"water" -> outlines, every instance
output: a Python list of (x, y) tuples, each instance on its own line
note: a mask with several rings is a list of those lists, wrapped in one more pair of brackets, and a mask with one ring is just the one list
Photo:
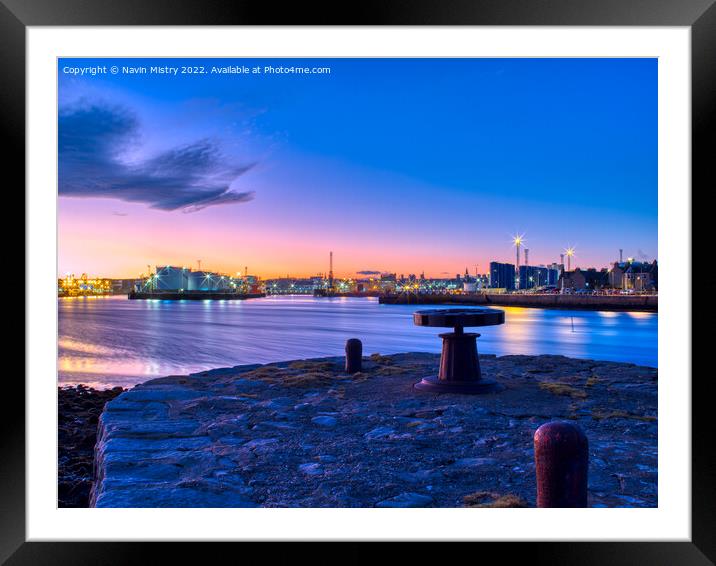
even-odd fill
[[(72, 298), (59, 300), (59, 380), (61, 384), (82, 383), (100, 388), (132, 385), (159, 376), (190, 373), (212, 368), (314, 357), (343, 355), (345, 340), (354, 336), (363, 340), (364, 354), (415, 351), (440, 352), (441, 342), (437, 335), (442, 329), (413, 326), (411, 314), (417, 309), (415, 305), (381, 305), (374, 298), (349, 298), (317, 299), (305, 296), (275, 297), (243, 301), (131, 301), (123, 296), (96, 298)], [(506, 319), (505, 325), (479, 328), (478, 348), (481, 353), (504, 354), (560, 354), (572, 357), (629, 362), (657, 367), (657, 314), (634, 312), (597, 312), (505, 307)]]

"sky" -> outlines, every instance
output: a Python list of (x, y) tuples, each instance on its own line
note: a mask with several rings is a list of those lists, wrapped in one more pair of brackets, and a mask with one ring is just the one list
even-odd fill
[[(135, 277), (153, 265), (177, 265), (232, 273), (245, 270), (262, 277), (314, 275), (328, 270), (329, 251), (333, 251), (335, 276), (343, 277), (390, 272), (442, 277), (468, 271), (489, 272), (489, 261), (515, 261), (512, 235), (523, 234), (531, 265), (554, 263), (569, 245), (576, 249), (572, 266), (603, 268), (623, 255), (645, 261), (657, 258), (657, 59), (74, 59), (58, 60), (59, 276), (69, 273), (109, 277)], [(269, 72), (266, 68), (330, 68), (322, 73)], [(176, 75), (152, 68), (178, 67)], [(130, 69), (146, 68), (145, 74), (130, 74)], [(213, 72), (230, 66), (234, 73)]]

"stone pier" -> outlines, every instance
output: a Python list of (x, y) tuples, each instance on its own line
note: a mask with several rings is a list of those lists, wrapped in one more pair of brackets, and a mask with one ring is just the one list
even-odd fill
[(574, 359), (558, 356), (479, 356), (483, 376), (501, 383), (502, 391), (483, 395), (431, 394), (414, 390), (413, 383), (438, 371), (439, 356), (425, 353), (365, 356), (359, 373), (346, 375), (343, 357), (244, 366), (156, 379), (127, 391), (108, 403), (100, 419), (91, 505), (99, 507), (387, 507), (536, 506), (533, 434), (540, 425), (557, 418), (578, 423), (589, 439), (589, 505), (596, 507), (656, 507), (657, 503), (657, 369), (628, 364)]

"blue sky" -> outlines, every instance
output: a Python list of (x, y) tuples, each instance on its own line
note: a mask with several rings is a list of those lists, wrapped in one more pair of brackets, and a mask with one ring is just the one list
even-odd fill
[[(567, 245), (577, 247), (576, 265), (602, 267), (617, 258), (619, 248), (637, 259), (657, 258), (657, 59), (245, 59), (239, 60), (63, 59), (59, 61), (60, 168), (60, 271), (88, 271), (81, 264), (116, 274), (150, 263), (164, 263), (203, 254), (218, 269), (232, 270), (235, 262), (252, 264), (265, 275), (289, 272), (308, 274), (324, 268), (326, 251), (333, 248), (346, 275), (361, 270), (454, 273), (476, 265), (484, 273), (490, 260), (515, 260), (509, 235), (525, 232), (531, 263), (551, 263)], [(95, 65), (166, 66), (287, 66), (330, 67), (330, 74), (136, 75), (69, 76), (62, 69)], [(113, 258), (102, 257), (100, 241), (90, 250), (79, 245), (83, 224), (94, 226), (100, 216), (107, 227), (132, 232), (138, 240), (165, 240), (116, 250)], [(210, 246), (217, 237), (232, 244)]]

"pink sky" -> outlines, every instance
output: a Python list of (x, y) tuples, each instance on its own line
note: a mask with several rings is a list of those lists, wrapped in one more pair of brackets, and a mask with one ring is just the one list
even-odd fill
[[(315, 275), (327, 271), (329, 250), (334, 252), (334, 273), (341, 278), (366, 270), (445, 277), (468, 271), (489, 272), (489, 261), (515, 262), (511, 235), (524, 232), (531, 265), (553, 264), (568, 245), (577, 248), (571, 267), (607, 267), (624, 248), (624, 256), (652, 260), (657, 256), (657, 61), (651, 59), (348, 59), (323, 60), (333, 70), (329, 76), (185, 76), (134, 75), (78, 76), (61, 73), (65, 63), (59, 62), (58, 167), (59, 216), (58, 272), (122, 278), (135, 277), (156, 265), (197, 266), (226, 273), (247, 270), (262, 277)], [(102, 61), (72, 59), (71, 65), (107, 64)]]
[[(91, 275), (115, 278), (131, 278), (145, 272), (147, 265), (173, 265), (197, 268), (197, 259), (202, 259), (202, 268), (232, 274), (248, 267), (249, 273), (266, 278), (281, 276), (309, 276), (328, 271), (328, 251), (334, 251), (334, 270), (337, 277), (353, 276), (361, 270), (389, 271), (404, 274), (425, 272), (427, 277), (453, 276), (467, 267), (473, 274), (476, 264), (480, 273), (486, 273), (492, 260), (514, 262), (514, 253), (507, 230), (500, 239), (481, 233), (477, 227), (449, 227), (436, 219), (434, 223), (435, 238), (427, 243), (424, 238), (416, 245), (417, 234), (425, 228), (417, 225), (414, 231), (394, 230), (370, 219), (345, 218), (345, 229), (336, 231), (329, 221), (323, 229), (320, 211), (302, 214), (298, 205), (276, 212), (274, 221), (268, 224), (262, 211), (275, 205), (258, 200), (232, 207), (216, 207), (189, 214), (153, 210), (141, 204), (120, 203), (109, 199), (60, 198), (58, 275), (87, 273)], [(536, 249), (530, 251), (530, 264), (550, 263), (558, 260), (559, 249), (550, 257)], [(299, 217), (291, 221), (282, 215), (293, 209)], [(578, 255), (573, 262), (573, 268), (584, 263)]]

